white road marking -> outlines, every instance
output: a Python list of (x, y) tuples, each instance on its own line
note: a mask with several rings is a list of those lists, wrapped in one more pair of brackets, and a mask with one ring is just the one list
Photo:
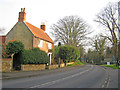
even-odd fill
[(60, 79), (52, 81), (42, 84), (30, 87), (30, 88), (34, 88), (41, 87), (47, 85), (51, 85), (64, 80), (69, 79), (82, 74), (86, 72), (87, 72), (93, 68), (93, 65), (90, 66), (92, 67), (87, 70), (83, 71), (82, 72), (71, 75)]

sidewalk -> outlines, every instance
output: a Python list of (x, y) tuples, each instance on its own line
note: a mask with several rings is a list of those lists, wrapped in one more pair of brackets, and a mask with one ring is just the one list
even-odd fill
[(3, 80), (10, 79), (20, 78), (27, 77), (37, 76), (40, 75), (38, 76), (52, 73), (58, 72), (71, 70), (75, 68), (83, 67), (81, 66), (74, 66), (72, 67), (68, 67), (60, 68), (51, 70), (45, 69), (47, 70), (33, 71), (15, 71), (9, 72), (5, 72), (1, 74), (0, 75), (2, 75), (0, 78), (1, 79)]

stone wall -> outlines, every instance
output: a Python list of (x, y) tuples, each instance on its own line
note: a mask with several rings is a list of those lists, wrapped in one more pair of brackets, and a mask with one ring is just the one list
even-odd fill
[(64, 62), (63, 64), (60, 64), (60, 67), (65, 67), (65, 66)]
[(59, 65), (57, 64), (55, 65), (50, 65), (49, 64), (48, 69), (54, 69), (59, 68)]
[(22, 71), (29, 71), (40, 70), (44, 70), (46, 66), (45, 64), (35, 65), (37, 64), (28, 64), (26, 65), (22, 65), (21, 68)]
[(10, 72), (12, 69), (13, 64), (11, 63), (13, 63), (12, 60), (13, 59), (0, 59), (0, 72)]

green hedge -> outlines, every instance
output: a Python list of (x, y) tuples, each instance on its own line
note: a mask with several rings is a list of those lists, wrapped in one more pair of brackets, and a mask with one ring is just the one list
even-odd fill
[(20, 60), (22, 64), (45, 64), (49, 62), (49, 58), (46, 53), (47, 52), (42, 51), (38, 48), (32, 48), (34, 49), (26, 50), (25, 50), (21, 53)]
[(65, 45), (67, 46), (61, 46), (59, 49), (59, 54), (60, 58), (64, 60), (64, 62), (70, 62), (72, 60), (78, 60), (76, 59), (80, 58), (80, 53), (78, 49), (72, 46), (71, 46)]
[(22, 42), (18, 41), (14, 41), (12, 42), (8, 42), (8, 44), (6, 46), (6, 54), (9, 55), (16, 54), (23, 51), (24, 50), (24, 46)]

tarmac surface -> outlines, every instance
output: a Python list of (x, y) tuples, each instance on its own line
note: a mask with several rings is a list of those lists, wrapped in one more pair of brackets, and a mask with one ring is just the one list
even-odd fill
[[(53, 73), (62, 71), (71, 70), (79, 66), (74, 66), (72, 67), (68, 67), (60, 68), (49, 70), (48, 69), (36, 71), (17, 71), (5, 72), (0, 74), (0, 79), (4, 80), (9, 79), (19, 78), (28, 77), (36, 76), (40, 75), (38, 76), (43, 75)], [(79, 67), (84, 67), (82, 66), (81, 66)]]
[(83, 65), (85, 66), (81, 66), (67, 67), (50, 70), (32, 71), (15, 71), (4, 73), (2, 73), (2, 77), (1, 80), (3, 85), (1, 86), (4, 88), (32, 88), (30, 87), (37, 88), (42, 88), (40, 87), (51, 88), (56, 87), (60, 88), (64, 87), (64, 88), (68, 87), (71, 88), (118, 88), (118, 71), (117, 69), (107, 68), (109, 67), (104, 67), (93, 65)]

